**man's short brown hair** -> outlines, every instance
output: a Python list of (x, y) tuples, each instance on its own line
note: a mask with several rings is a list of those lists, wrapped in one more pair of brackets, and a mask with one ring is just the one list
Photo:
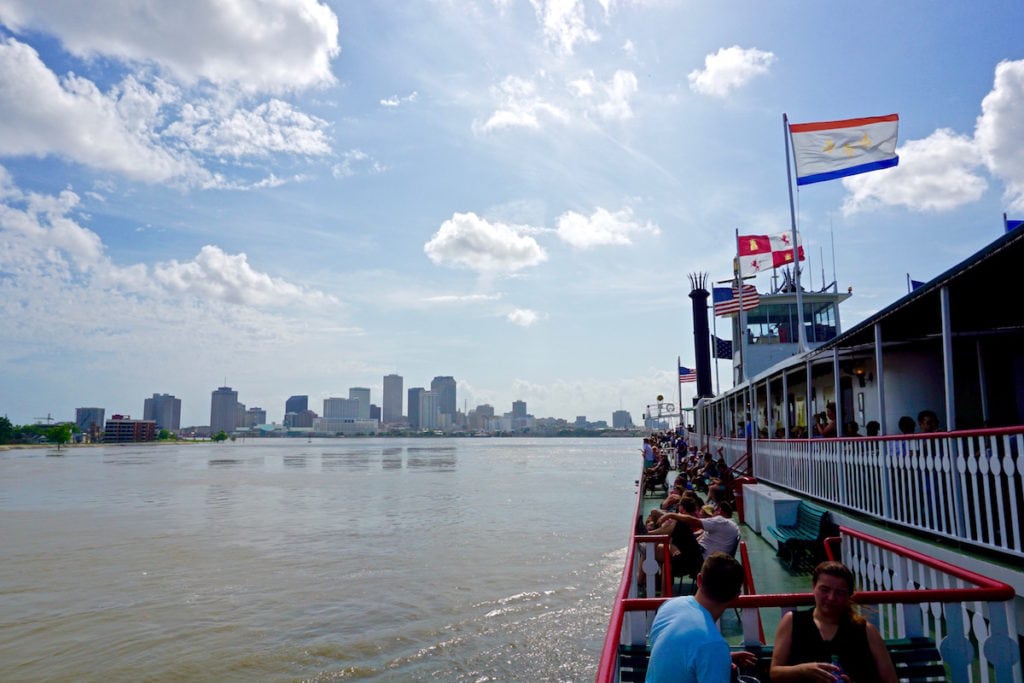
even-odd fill
[(744, 575), (743, 567), (734, 557), (722, 552), (714, 552), (705, 559), (700, 572), (702, 578), (700, 586), (700, 590), (717, 603), (725, 603), (729, 602), (738, 596), (743, 585)]

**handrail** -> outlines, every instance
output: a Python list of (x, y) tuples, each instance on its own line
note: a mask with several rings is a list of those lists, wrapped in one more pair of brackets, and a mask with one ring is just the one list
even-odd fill
[(645, 476), (643, 472), (638, 482), (638, 488), (634, 513), (632, 517), (626, 556), (622, 575), (612, 608), (608, 627), (604, 641), (596, 678), (596, 682), (611, 681), (616, 668), (618, 655), (618, 645), (625, 613), (625, 604), (632, 580), (635, 551), (635, 541), (636, 521), (642, 514), (643, 494), (645, 487)]

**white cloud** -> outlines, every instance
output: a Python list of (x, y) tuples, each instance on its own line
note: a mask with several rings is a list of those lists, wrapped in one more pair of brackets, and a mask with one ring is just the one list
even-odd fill
[(882, 205), (900, 206), (919, 211), (945, 211), (980, 198), (987, 186), (986, 180), (974, 171), (982, 164), (982, 159), (973, 140), (947, 129), (939, 129), (927, 138), (908, 142), (897, 150), (900, 159), (898, 167), (844, 178), (843, 183), (849, 194), (844, 200), (843, 213), (850, 214)]
[(387, 167), (361, 150), (357, 149), (352, 149), (341, 154), (341, 161), (332, 167), (332, 173), (335, 178), (341, 179), (353, 176), (359, 173), (376, 174), (386, 171)]
[(660, 234), (660, 229), (650, 222), (640, 223), (635, 220), (631, 209), (626, 208), (614, 213), (599, 207), (590, 217), (571, 211), (565, 213), (557, 219), (557, 233), (560, 239), (575, 248), (584, 249), (596, 246), (611, 245), (630, 245), (634, 236), (643, 234), (656, 235)]
[(0, 155), (60, 155), (103, 170), (115, 171), (136, 179), (151, 182), (196, 174), (199, 170), (193, 163), (159, 146), (152, 125), (155, 112), (174, 98), (173, 89), (159, 87), (151, 91), (141, 87), (132, 77), (104, 96), (91, 81), (70, 75), (60, 81), (42, 62), (34, 48), (12, 39), (0, 42)]
[(313, 0), (267, 0), (245, 3), (210, 0), (182, 0), (133, 4), (129, 12), (119, 0), (93, 0), (85, 4), (76, 0), (56, 0), (42, 4), (33, 0), (5, 0), (0, 6), (0, 21), (15, 31), (40, 30), (55, 35), (70, 52), (83, 59), (99, 55), (141, 64), (154, 64), (174, 79), (190, 84), (203, 80), (223, 85), (234, 85), (246, 91), (286, 91), (334, 83), (329, 63), (339, 53), (337, 17), (327, 5)]
[(507, 274), (545, 262), (547, 254), (534, 238), (525, 234), (520, 226), (489, 222), (472, 213), (457, 213), (441, 225), (439, 229), (424, 246), (425, 253), (435, 264), (467, 268), (483, 274)]
[(618, 70), (604, 89), (608, 99), (598, 106), (598, 111), (604, 119), (625, 120), (632, 118), (633, 114), (629, 101), (638, 90), (638, 79), (632, 71)]
[(559, 52), (568, 55), (573, 54), (576, 44), (595, 42), (600, 38), (598, 33), (587, 26), (583, 0), (531, 0), (538, 20), (541, 23), (544, 35), (548, 42), (553, 44)]
[(501, 299), (501, 294), (470, 294), (468, 295), (437, 295), (423, 298), (426, 303), (450, 304), (466, 304), (483, 303), (496, 301)]
[(219, 109), (214, 103), (186, 104), (181, 107), (180, 118), (166, 128), (163, 135), (179, 139), (191, 150), (203, 154), (234, 157), (251, 156), (267, 156), (274, 153), (284, 153), (314, 156), (329, 154), (331, 150), (325, 131), (327, 122), (296, 110), (289, 104), (277, 99), (272, 99), (248, 110), (230, 105)]
[(535, 83), (515, 76), (508, 76), (499, 85), (491, 87), (491, 96), (500, 103), (482, 127), (485, 132), (506, 128), (521, 127), (539, 129), (543, 118), (565, 123), (569, 118), (568, 113), (561, 108), (547, 102), (537, 94)]
[(401, 106), (402, 104), (415, 102), (418, 98), (418, 92), (414, 91), (407, 96), (401, 97), (395, 95), (389, 98), (379, 100), (382, 106), (393, 108)]
[(741, 87), (757, 76), (767, 74), (775, 59), (775, 54), (754, 48), (745, 49), (735, 45), (727, 48), (721, 48), (716, 53), (705, 56), (705, 69), (696, 69), (688, 75), (691, 91), (717, 97), (724, 97), (732, 91)]
[(990, 171), (1005, 182), (1009, 208), (1014, 211), (1024, 211), (1024, 146), (1020, 145), (1024, 136), (1024, 60), (1002, 62), (996, 66), (993, 89), (982, 101), (982, 115), (978, 117), (975, 134), (975, 140), (986, 164)]
[(507, 314), (506, 319), (512, 324), (523, 327), (529, 327), (535, 324), (539, 319), (539, 315), (534, 311), (530, 309), (517, 308)]
[(231, 255), (212, 245), (206, 245), (192, 261), (179, 263), (175, 260), (153, 266), (152, 271), (144, 264), (116, 265), (106, 254), (106, 247), (96, 233), (78, 223), (71, 214), (80, 200), (74, 192), (66, 190), (56, 197), (22, 192), (14, 186), (6, 169), (0, 168), (0, 271), (25, 287), (40, 279), (69, 283), (77, 288), (136, 295), (155, 303), (194, 301), (227, 303), (255, 307), (280, 308), (336, 304), (337, 300), (332, 296), (288, 282), (253, 269), (244, 254)]

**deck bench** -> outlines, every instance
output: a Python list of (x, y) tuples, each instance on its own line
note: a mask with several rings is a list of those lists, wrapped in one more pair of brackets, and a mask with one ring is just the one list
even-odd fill
[(804, 559), (809, 559), (812, 563), (820, 560), (823, 554), (823, 540), (834, 533), (834, 526), (831, 521), (830, 513), (825, 509), (802, 500), (798, 505), (796, 522), (792, 525), (768, 526), (767, 531), (779, 541), (778, 556), (788, 562), (790, 569), (796, 570)]

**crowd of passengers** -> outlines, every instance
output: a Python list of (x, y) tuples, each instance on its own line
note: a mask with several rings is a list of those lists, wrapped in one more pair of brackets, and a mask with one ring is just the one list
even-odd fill
[[(721, 683), (740, 680), (753, 683), (760, 680), (750, 674), (758, 662), (754, 654), (746, 651), (732, 652), (715, 624), (730, 602), (739, 595), (743, 581), (743, 568), (735, 557), (740, 539), (740, 528), (732, 518), (734, 474), (720, 453), (718, 459), (687, 444), (685, 431), (655, 433), (643, 442), (645, 481), (660, 477), (663, 482), (672, 470), (677, 472), (662, 504), (650, 512), (638, 534), (665, 536), (668, 542), (672, 577), (692, 577), (696, 594), (674, 598), (662, 604), (651, 627), (651, 655), (646, 680), (650, 682)], [(896, 683), (895, 667), (878, 631), (857, 614), (851, 602), (855, 580), (849, 569), (837, 562), (824, 562), (814, 569), (811, 584), (816, 606), (811, 610), (786, 613), (776, 631), (769, 681), (831, 681)], [(638, 576), (642, 594), (646, 582), (641, 568)], [(660, 565), (662, 553), (656, 553)]]
[[(834, 438), (838, 436), (848, 438), (865, 436), (870, 437), (880, 436), (881, 425), (877, 420), (867, 421), (862, 434), (859, 422), (852, 420), (844, 421), (841, 430), (837, 422), (835, 402), (827, 402), (825, 411), (814, 415), (814, 422), (810, 431), (803, 424), (790, 428), (790, 439), (819, 438)], [(913, 417), (906, 415), (901, 417), (898, 422), (898, 434), (903, 435), (918, 433), (932, 433), (941, 431), (937, 414), (934, 410), (926, 409), (919, 412), (916, 423)], [(764, 426), (757, 430), (759, 439), (775, 438), (780, 439), (785, 438), (785, 427), (779, 427), (772, 433)], [(733, 438), (752, 435), (753, 431), (748, 414), (748, 421), (738, 423), (737, 428), (730, 433)]]

